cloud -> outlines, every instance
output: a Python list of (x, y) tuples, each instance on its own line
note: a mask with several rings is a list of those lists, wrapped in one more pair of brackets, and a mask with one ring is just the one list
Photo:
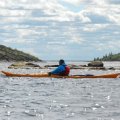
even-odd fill
[[(19, 17), (23, 18), (24, 21), (26, 18), (30, 18), (34, 16), (36, 10), (36, 17), (38, 17), (38, 20), (45, 21), (43, 20), (48, 21), (50, 20), (55, 21), (76, 21), (76, 19), (81, 21), (82, 22), (91, 22), (91, 18), (87, 15), (98, 15), (102, 17), (103, 16), (109, 20), (111, 22), (119, 23), (120, 19), (119, 14), (119, 5), (110, 5), (110, 3), (114, 1), (111, 1), (107, 2), (104, 0), (99, 0), (101, 1), (95, 0), (91, 0), (88, 2), (88, 0), (70, 0), (72, 1), (64, 0), (63, 1), (73, 4), (77, 5), (82, 4), (89, 4), (83, 10), (78, 13), (73, 12), (68, 10), (65, 6), (59, 3), (59, 1), (55, 0), (48, 1), (46, 0), (35, 0), (34, 2), (31, 0), (17, 0), (13, 2), (12, 0), (4, 0), (6, 1), (2, 1), (0, 5), (1, 5), (2, 9), (0, 9), (0, 15), (2, 16)], [(11, 20), (11, 19), (10, 17), (9, 20)], [(11, 18), (14, 19), (16, 18)], [(4, 8), (6, 9), (3, 9)], [(40, 12), (37, 12), (38, 11)], [(39, 13), (41, 14), (38, 14)]]
[(40, 53), (37, 53), (35, 49), (36, 48), (31, 48), (30, 46), (28, 47), (19, 48), (19, 50), (24, 51), (29, 54), (36, 56), (40, 56)]
[(105, 0), (99, 0), (101, 1), (97, 0), (60, 0), (65, 2), (71, 4), (77, 7), (78, 6), (83, 5), (87, 6), (91, 4), (100, 4), (98, 5), (106, 3), (105, 2)]
[[(81, 51), (91, 55), (90, 52), (94, 52), (95, 49), (97, 49), (104, 52), (114, 48), (119, 51), (119, 44), (113, 44), (113, 40), (117, 42), (115, 43), (119, 43), (120, 19), (120, 12), (119, 8), (120, 8), (119, 0), (2, 0), (0, 2), (0, 13), (1, 23), (0, 34), (1, 38), (0, 39), (5, 45), (13, 46), (17, 48), (23, 48), (27, 50), (31, 47), (36, 49), (32, 50), (29, 50), (37, 53), (37, 56), (41, 52), (40, 56), (44, 57), (52, 53), (51, 58), (53, 57), (55, 58), (61, 56), (66, 57), (64, 56), (69, 56), (74, 57), (78, 55), (73, 53)], [(106, 47), (108, 44), (108, 48)]]
[[(15, 1), (17, 2), (12, 2), (11, 0), (9, 1), (7, 0), (5, 1), (9, 3), (7, 4), (5, 4), (4, 8), (6, 9), (0, 9), (0, 15), (6, 17), (11, 17), (8, 19), (4, 21), (9, 21), (9, 22), (13, 20), (13, 21), (16, 20), (16, 22), (19, 18), (23, 20), (22, 21), (26, 20), (28, 18), (32, 19), (31, 18), (35, 20), (36, 19), (40, 21), (50, 21), (48, 20), (55, 21), (74, 21), (76, 18), (82, 21), (83, 22), (87, 22), (91, 21), (85, 16), (81, 14), (75, 14), (75, 13), (68, 10), (62, 5), (55, 1), (54, 2), (52, 1), (47, 1), (47, 3), (46, 4), (46, 0), (45, 1), (41, 0), (40, 1), (38, 0), (34, 1), (34, 2), (30, 0), (31, 1), (27, 1), (27, 0), (24, 2), (17, 0)], [(39, 10), (39, 15), (38, 13)], [(5, 3), (4, 1), (3, 3)], [(14, 8), (15, 7), (17, 8)]]
[[(112, 52), (119, 50), (117, 49), (119, 46), (120, 42), (118, 40), (117, 43), (113, 41), (107, 41), (109, 42), (101, 43), (100, 43), (96, 46), (96, 44), (93, 45), (97, 48), (96, 49), (96, 50), (101, 51), (114, 51)], [(106, 48), (106, 46), (107, 46), (107, 47)]]
[(11, 17), (24, 17), (28, 12), (25, 10), (13, 10), (5, 9), (1, 9), (0, 12), (0, 16), (1, 16), (5, 17), (3, 16), (8, 17), (10, 16)]
[(51, 45), (47, 45), (45, 50), (44, 51), (45, 55), (47, 52), (47, 55), (50, 55), (45, 57), (50, 57), (47, 59), (51, 58), (50, 59), (56, 58), (54, 59), (59, 58), (57, 59), (66, 58), (67, 57), (69, 52), (67, 47), (63, 45), (59, 45), (56, 47), (57, 46), (52, 46), (51, 48)]
[(82, 1), (84, 0), (61, 0), (63, 1), (71, 4), (77, 6), (86, 1), (87, 0)]
[(62, 45), (66, 45), (66, 43), (65, 42), (55, 41), (51, 41), (46, 44), (51, 45), (56, 45), (54, 46), (58, 45), (58, 46)]
[(118, 5), (120, 4), (120, 0), (107, 0), (108, 3)]
[[(100, 16), (103, 18), (104, 17), (105, 22), (107, 19), (107, 22), (114, 24), (120, 24), (120, 15), (119, 17), (120, 11), (119, 12), (120, 5), (112, 5), (104, 0), (100, 0), (100, 1), (93, 0), (93, 4), (88, 5), (88, 6), (84, 11), (83, 9), (83, 14), (84, 14), (90, 18), (90, 19), (94, 18), (94, 16)], [(95, 19), (100, 22), (99, 17), (98, 19), (99, 20)], [(95, 22), (94, 20), (93, 23)], [(95, 15), (93, 16), (91, 15)]]
[(106, 6), (107, 3), (106, 0), (91, 0), (91, 4), (101, 6), (101, 7)]
[(91, 25), (93, 24), (89, 24), (85, 26), (83, 30), (83, 31), (90, 32), (95, 32), (95, 31), (104, 29), (110, 25), (108, 24), (95, 24)]
[(116, 31), (112, 33), (116, 34), (114, 35), (120, 35), (120, 31)]
[(12, 38), (8, 38), (10, 39), (3, 40), (3, 43), (7, 44), (5, 43), (9, 44), (7, 43), (14, 44), (33, 44), (34, 42), (34, 40), (33, 39), (25, 40), (27, 39), (22, 39)]

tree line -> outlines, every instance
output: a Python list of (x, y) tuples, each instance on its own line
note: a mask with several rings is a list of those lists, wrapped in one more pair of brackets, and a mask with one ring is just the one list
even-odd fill
[(120, 61), (120, 53), (114, 54), (112, 52), (110, 53), (105, 55), (101, 58), (97, 57), (98, 58), (94, 58), (94, 61)]

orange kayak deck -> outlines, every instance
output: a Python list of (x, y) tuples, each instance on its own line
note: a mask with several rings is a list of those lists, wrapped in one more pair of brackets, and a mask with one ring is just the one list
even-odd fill
[(31, 77), (46, 78), (77, 78), (75, 79), (80, 78), (119, 78), (120, 77), (120, 73), (107, 74), (101, 75), (88, 76), (86, 75), (75, 75), (65, 76), (53, 75), (49, 76), (47, 73), (45, 74), (38, 73), (34, 74), (19, 74), (10, 72), (2, 71), (1, 71), (3, 74), (9, 77)]

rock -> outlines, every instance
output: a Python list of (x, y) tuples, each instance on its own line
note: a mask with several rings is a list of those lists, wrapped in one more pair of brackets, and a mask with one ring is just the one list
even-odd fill
[(27, 66), (36, 67), (41, 67), (39, 65), (31, 63), (27, 62), (29, 63), (26, 63)]
[(106, 70), (106, 68), (104, 67), (88, 67), (89, 70)]
[(82, 67), (87, 67), (87, 65), (79, 65)]
[(99, 61), (93, 61), (89, 63), (88, 62), (88, 67), (103, 67), (104, 66), (103, 62)]
[(8, 68), (13, 69), (23, 68), (23, 69), (36, 68), (43, 68), (39, 66), (39, 65), (28, 62), (17, 62), (15, 63), (10, 65)]
[(47, 68), (54, 67), (58, 67), (60, 65), (46, 65), (43, 67)]
[(79, 65), (69, 64), (68, 67), (69, 65), (70, 69), (80, 69), (80, 66)]
[(107, 69), (109, 70), (115, 70), (115, 68), (114, 67), (110, 67), (110, 68)]

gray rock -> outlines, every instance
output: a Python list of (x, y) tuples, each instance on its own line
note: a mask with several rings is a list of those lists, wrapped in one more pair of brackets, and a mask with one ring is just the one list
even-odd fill
[(20, 68), (24, 69), (35, 68), (43, 68), (39, 66), (39, 65), (28, 62), (17, 62), (15, 63), (10, 65), (8, 68), (12, 69), (16, 69)]
[(115, 68), (114, 67), (110, 67), (110, 68), (107, 69), (109, 70), (115, 70)]
[(88, 67), (104, 67), (104, 66), (103, 62), (99, 61), (93, 61), (89, 63), (88, 62)]
[(46, 68), (57, 67), (60, 65), (45, 65), (44, 67)]

